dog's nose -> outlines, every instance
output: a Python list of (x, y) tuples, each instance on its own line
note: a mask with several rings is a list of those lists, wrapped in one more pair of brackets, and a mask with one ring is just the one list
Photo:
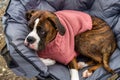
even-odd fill
[(34, 37), (30, 36), (27, 38), (27, 42), (31, 44), (35, 42), (36, 40)]

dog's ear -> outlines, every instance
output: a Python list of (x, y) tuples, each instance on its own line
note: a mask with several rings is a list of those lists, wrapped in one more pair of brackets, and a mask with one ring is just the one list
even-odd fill
[(51, 16), (47, 18), (55, 28), (56, 29), (57, 29), (60, 34), (63, 35), (64, 35), (66, 31), (64, 27), (60, 22), (56, 15), (53, 13), (51, 13), (55, 16)]
[(32, 16), (32, 14), (36, 11), (33, 10), (29, 10), (31, 11), (26, 12), (25, 16), (27, 20), (28, 22)]
[(56, 18), (56, 26), (58, 30), (61, 35), (64, 35), (66, 31), (65, 27), (61, 24), (58, 18)]

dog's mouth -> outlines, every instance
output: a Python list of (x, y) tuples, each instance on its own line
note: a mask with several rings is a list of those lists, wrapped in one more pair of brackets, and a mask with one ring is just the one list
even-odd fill
[(30, 43), (24, 43), (26, 47), (29, 47), (30, 45)]
[(26, 47), (27, 47), (33, 50), (37, 51), (41, 51), (45, 49), (45, 45), (41, 42), (40, 42), (37, 44), (33, 43), (33, 44), (30, 43), (25, 41), (24, 43)]
[(29, 42), (24, 42), (25, 46), (28, 47), (33, 50), (38, 51), (38, 49), (36, 45), (35, 44), (27, 43)]

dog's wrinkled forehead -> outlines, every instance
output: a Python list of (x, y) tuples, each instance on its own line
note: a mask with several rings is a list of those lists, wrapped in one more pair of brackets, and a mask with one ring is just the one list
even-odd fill
[(30, 28), (34, 28), (36, 26), (40, 25), (40, 17), (34, 17), (32, 18), (31, 16), (30, 22), (29, 20), (28, 24)]
[[(37, 29), (39, 27), (41, 27), (45, 26), (45, 24), (48, 24), (50, 22), (48, 18), (48, 16), (46, 16), (46, 12), (37, 12), (39, 11), (35, 12), (32, 14), (31, 15), (33, 16), (31, 16), (29, 21), (28, 22), (29, 27), (33, 29), (36, 24)], [(39, 13), (39, 14), (38, 15), (38, 13)]]
[[(31, 10), (33, 11), (28, 11), (26, 14), (26, 18), (28, 21), (28, 23), (29, 27), (33, 29), (35, 24), (36, 24), (37, 29), (38, 28), (42, 28), (49, 29), (49, 27), (51, 27), (55, 29), (62, 35), (64, 35), (65, 31), (65, 29), (61, 23), (60, 22), (56, 15), (57, 14), (52, 13), (54, 12), (47, 11), (43, 11), (39, 10), (35, 11)], [(39, 18), (39, 22), (38, 20)], [(36, 23), (37, 21), (37, 25)]]

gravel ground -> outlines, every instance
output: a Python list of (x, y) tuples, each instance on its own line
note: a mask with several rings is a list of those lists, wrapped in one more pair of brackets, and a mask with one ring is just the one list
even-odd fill
[[(29, 79), (21, 77), (16, 76), (7, 66), (5, 61), (4, 60), (2, 56), (0, 56), (0, 80), (37, 80), (35, 78), (31, 79)], [(2, 28), (1, 18), (3, 15), (5, 11), (7, 5), (9, 1), (10, 0), (0, 0), (0, 51), (5, 44), (4, 36)]]

